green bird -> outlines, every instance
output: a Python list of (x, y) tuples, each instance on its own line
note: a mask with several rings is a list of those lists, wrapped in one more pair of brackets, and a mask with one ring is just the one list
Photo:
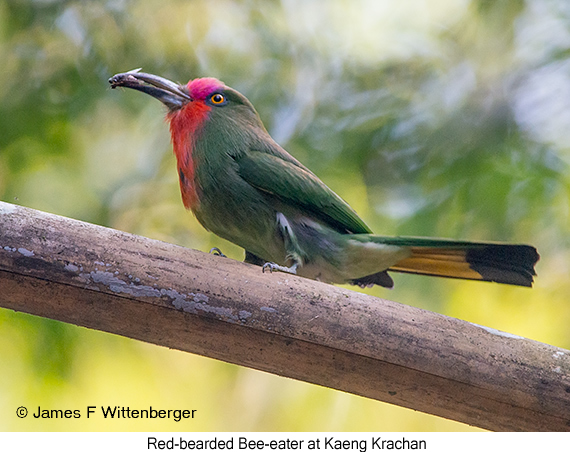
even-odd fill
[(158, 76), (135, 70), (113, 76), (109, 80), (112, 87), (126, 87), (147, 93), (162, 102), (168, 109), (167, 114), (184, 206), (192, 211), (203, 227), (245, 249), (245, 261), (272, 271), (282, 271), (325, 282), (357, 284), (362, 287), (376, 285), (392, 287), (393, 281), (388, 271), (495, 282), (532, 287), (535, 263), (540, 259), (535, 248), (527, 245), (460, 241), (436, 238), (390, 237), (375, 235), (351, 207), (316, 176), (272, 139), (250, 101), (243, 95), (214, 78), (199, 78), (182, 85)]

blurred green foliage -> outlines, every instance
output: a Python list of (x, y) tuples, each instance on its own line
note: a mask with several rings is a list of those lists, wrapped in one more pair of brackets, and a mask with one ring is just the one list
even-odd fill
[[(84, 2), (49, 0), (3, 0), (0, 9), (0, 199), (203, 250), (217, 245), (234, 258), (242, 258), (242, 250), (206, 233), (182, 207), (162, 107), (150, 97), (107, 87), (108, 76), (137, 67), (182, 82), (201, 76), (216, 76), (243, 93), (254, 103), (272, 136), (354, 206), (375, 232), (383, 234), (420, 235), (532, 243), (542, 254), (537, 282), (533, 290), (397, 275), (393, 292), (377, 289), (368, 292), (570, 349), (569, 257), (570, 67), (570, 6), (563, 0), (323, 1), (251, 1), (113, 0)], [(0, 430), (462, 430), (470, 427), (396, 407), (202, 358), (3, 309), (0, 314)], [(198, 409), (199, 417), (190, 423), (74, 420), (19, 420), (14, 413), (17, 406), (82, 409), (95, 404)]]

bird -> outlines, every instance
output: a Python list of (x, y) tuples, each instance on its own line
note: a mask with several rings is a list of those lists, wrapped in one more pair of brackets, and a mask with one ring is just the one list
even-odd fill
[(395, 272), (493, 282), (531, 287), (539, 254), (534, 246), (496, 242), (481, 242), (434, 238), (376, 235), (349, 205), (306, 167), (286, 151), (270, 136), (253, 105), (245, 96), (215, 78), (196, 78), (183, 85), (137, 69), (112, 76), (109, 80), (111, 88), (123, 87), (140, 91), (157, 99), (165, 106), (177, 168), (182, 201), (205, 229), (245, 249), (245, 262), (261, 266), (263, 270), (284, 272), (334, 284), (351, 284), (363, 287), (379, 286), (390, 288), (395, 284), (389, 273)]

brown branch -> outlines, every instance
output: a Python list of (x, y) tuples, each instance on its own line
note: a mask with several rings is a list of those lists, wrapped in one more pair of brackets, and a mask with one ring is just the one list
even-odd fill
[(86, 223), (0, 202), (0, 306), (137, 339), (333, 388), (494, 430), (570, 430), (570, 352), (562, 349), (423, 310), (290, 275), (262, 273), (259, 267)]

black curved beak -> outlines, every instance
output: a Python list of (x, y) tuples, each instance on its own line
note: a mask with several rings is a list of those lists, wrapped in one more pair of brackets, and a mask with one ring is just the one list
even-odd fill
[(116, 74), (108, 80), (112, 88), (123, 87), (134, 89), (146, 93), (159, 100), (171, 110), (176, 110), (182, 107), (192, 100), (185, 86), (176, 83), (164, 78), (151, 74), (140, 72), (140, 68), (128, 72)]

